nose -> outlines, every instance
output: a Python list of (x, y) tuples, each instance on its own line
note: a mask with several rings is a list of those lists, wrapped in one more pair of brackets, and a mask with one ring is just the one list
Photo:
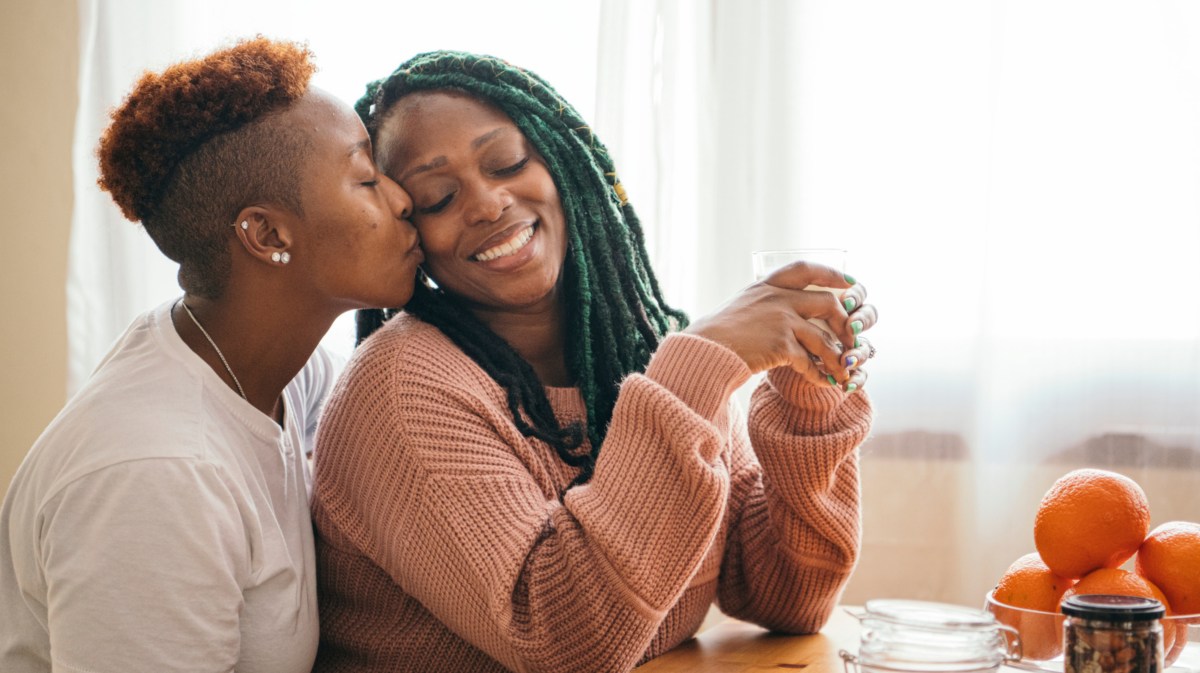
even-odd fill
[(389, 205), (397, 219), (408, 221), (412, 213), (413, 207), (413, 203), (411, 198), (407, 192), (397, 183), (385, 175), (380, 174), (379, 178), (381, 182), (381, 186), (385, 189), (387, 196)]
[(506, 186), (481, 179), (471, 187), (469, 196), (470, 200), (466, 213), (470, 224), (482, 224), (491, 223), (499, 220), (507, 208), (513, 204), (514, 198)]

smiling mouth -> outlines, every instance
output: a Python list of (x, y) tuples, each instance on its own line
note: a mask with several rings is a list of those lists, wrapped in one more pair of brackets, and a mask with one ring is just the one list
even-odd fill
[(474, 261), (485, 262), (513, 255), (526, 246), (532, 238), (536, 227), (536, 223), (521, 229), (501, 243), (471, 256), (470, 260)]

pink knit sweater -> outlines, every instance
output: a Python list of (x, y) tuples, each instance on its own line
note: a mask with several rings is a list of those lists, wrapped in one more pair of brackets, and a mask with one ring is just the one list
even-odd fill
[[(645, 372), (625, 379), (593, 477), (588, 484), (565, 490), (575, 474), (547, 444), (522, 436), (511, 421), (503, 390), (436, 328), (404, 314), (393, 320), (359, 348), (325, 409), (318, 436), (314, 501), (322, 640), (315, 671), (626, 671), (693, 636), (714, 599), (727, 614), (784, 632), (814, 632), (824, 625), (857, 559), (860, 519), (857, 447), (869, 431), (871, 409), (866, 395), (810, 385), (789, 370), (775, 370), (753, 395), (748, 429), (730, 405), (730, 395), (750, 374), (736, 354), (707, 339), (677, 333), (664, 340)], [(561, 421), (582, 420), (583, 400), (574, 388), (546, 388)]]

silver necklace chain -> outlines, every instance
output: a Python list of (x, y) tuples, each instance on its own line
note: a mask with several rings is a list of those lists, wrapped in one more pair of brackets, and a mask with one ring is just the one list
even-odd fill
[(201, 324), (183, 300), (181, 299), (179, 302), (192, 321), (211, 345), (223, 364), (225, 369), (232, 379), (239, 393), (244, 400), (248, 400), (243, 388), (230, 366), (227, 360), (213, 339)]

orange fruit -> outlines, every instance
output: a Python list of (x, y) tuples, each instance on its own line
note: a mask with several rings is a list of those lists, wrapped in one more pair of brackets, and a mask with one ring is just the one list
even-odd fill
[(1154, 529), (1142, 544), (1137, 554), (1136, 563), (1137, 572), (1162, 590), (1175, 614), (1188, 615), (1200, 613), (1200, 523), (1174, 521), (1165, 523)]
[[(1050, 570), (1036, 553), (1029, 553), (1017, 559), (1002, 576), (993, 592), (993, 600), (1007, 606), (1057, 614), (1062, 596), (1074, 582), (1056, 575)], [(998, 620), (1016, 629), (1020, 633), (1023, 658), (1033, 660), (1050, 660), (1062, 652), (1062, 617), (1055, 614), (1045, 615), (1002, 609), (996, 615)]]
[[(1074, 595), (1102, 594), (1132, 596), (1155, 599), (1162, 603), (1168, 614), (1173, 614), (1172, 606), (1161, 590), (1146, 578), (1136, 573), (1117, 568), (1102, 568), (1094, 571), (1085, 576), (1064, 593), (1064, 599)], [(1164, 652), (1171, 652), (1175, 638), (1175, 630), (1172, 624), (1163, 621), (1163, 632)]]
[(1148, 579), (1136, 573), (1118, 568), (1102, 568), (1087, 574), (1065, 592), (1064, 598), (1076, 595), (1085, 595), (1102, 594), (1132, 596), (1158, 599), (1168, 611), (1172, 608), (1161, 590)]
[(1072, 586), (1073, 581), (1056, 575), (1048, 568), (1037, 553), (1029, 553), (1016, 560), (1000, 579), (992, 595), (996, 600), (1007, 605), (1048, 612), (1057, 612), (1063, 595)]
[(1116, 568), (1134, 555), (1148, 532), (1150, 517), (1146, 496), (1138, 484), (1124, 475), (1097, 469), (1079, 469), (1071, 472), (1058, 479), (1045, 494), (1036, 513), (1034, 528), (1035, 545), (1043, 561), (1056, 575), (1074, 580), (1100, 568)]

